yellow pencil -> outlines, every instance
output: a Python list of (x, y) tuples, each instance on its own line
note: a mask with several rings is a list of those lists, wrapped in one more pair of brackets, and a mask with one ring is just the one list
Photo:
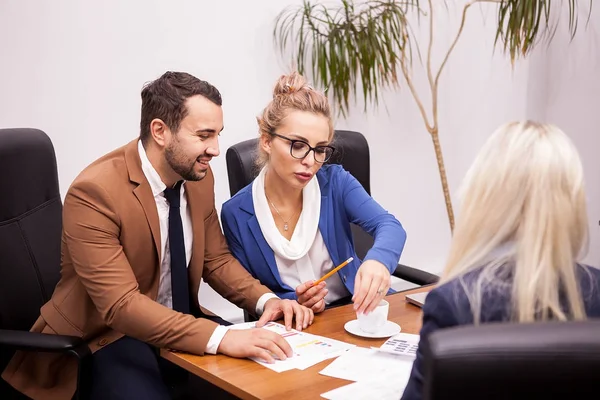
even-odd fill
[(319, 279), (313, 283), (313, 287), (314, 286), (325, 280), (331, 276), (342, 268), (347, 265), (354, 260), (352, 256), (345, 261), (329, 272)]

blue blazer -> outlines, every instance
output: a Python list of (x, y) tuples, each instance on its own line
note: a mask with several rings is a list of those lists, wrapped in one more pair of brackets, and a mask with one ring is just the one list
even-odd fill
[[(406, 233), (398, 220), (373, 200), (356, 179), (339, 165), (325, 165), (316, 173), (321, 193), (321, 203), (320, 218), (318, 226), (334, 265), (338, 265), (350, 257), (354, 257), (353, 262), (341, 269), (338, 273), (349, 292), (353, 294), (356, 273), (361, 263), (354, 249), (350, 223), (355, 223), (374, 237), (374, 245), (365, 256), (365, 260), (371, 259), (379, 261), (387, 267), (391, 273), (395, 270), (406, 240)], [(223, 204), (221, 215), (224, 233), (231, 252), (250, 273), (281, 298), (296, 299), (295, 289), (283, 283), (276, 264), (274, 253), (264, 238), (255, 214), (252, 196), (252, 184), (249, 184)]]
[[(426, 336), (440, 329), (461, 325), (473, 324), (474, 319), (464, 287), (458, 277), (432, 290), (427, 296), (423, 309), (423, 323), (420, 335), (420, 343), (424, 345)], [(508, 285), (502, 289), (496, 288), (484, 289), (482, 295), (480, 323), (509, 321), (511, 314), (511, 293)], [(586, 312), (589, 318), (600, 318), (600, 270), (595, 268), (578, 266), (577, 275)], [(410, 378), (401, 400), (420, 400), (423, 396), (424, 370), (423, 372), (424, 353), (423, 346), (420, 345), (417, 351), (417, 356), (413, 365)], [(477, 279), (481, 270), (477, 270), (467, 274), (462, 278), (467, 287)]]

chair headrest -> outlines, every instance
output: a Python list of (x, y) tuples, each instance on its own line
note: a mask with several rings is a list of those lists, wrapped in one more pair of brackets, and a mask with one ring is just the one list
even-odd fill
[(0, 198), (0, 222), (12, 219), (29, 211), (50, 200), (60, 196), (59, 191), (56, 157), (52, 143), (48, 136), (39, 129), (15, 128), (13, 129), (0, 129), (0, 187), (5, 188)]

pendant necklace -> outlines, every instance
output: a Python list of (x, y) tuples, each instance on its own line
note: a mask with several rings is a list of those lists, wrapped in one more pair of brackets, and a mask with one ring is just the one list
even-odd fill
[(288, 222), (297, 214), (295, 213), (287, 220), (285, 220), (277, 208), (269, 199), (265, 192), (265, 196), (266, 198), (279, 216), (283, 221), (284, 223), (283, 229), (284, 227), (284, 231), (288, 231), (289, 227)]

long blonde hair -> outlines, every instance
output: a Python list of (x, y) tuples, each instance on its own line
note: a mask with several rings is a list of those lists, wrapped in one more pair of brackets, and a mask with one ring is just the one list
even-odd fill
[[(470, 300), (475, 323), (479, 322), (482, 297), (485, 288), (509, 285), (512, 302), (513, 320), (520, 322), (554, 319), (562, 320), (581, 319), (586, 317), (576, 272), (577, 259), (587, 250), (588, 230), (582, 165), (577, 151), (568, 137), (556, 126), (527, 121), (510, 123), (501, 127), (492, 135), (479, 153), (466, 176), (461, 193), (462, 202), (447, 263), (440, 284), (459, 277)], [(463, 278), (465, 274), (481, 267), (482, 271), (470, 288)]]

